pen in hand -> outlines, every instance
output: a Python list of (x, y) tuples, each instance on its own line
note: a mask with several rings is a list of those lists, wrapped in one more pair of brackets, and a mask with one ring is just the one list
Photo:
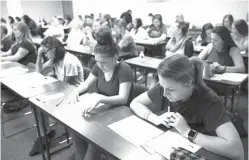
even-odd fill
[(64, 98), (62, 98), (58, 103), (58, 104), (55, 105), (58, 106), (63, 102)]

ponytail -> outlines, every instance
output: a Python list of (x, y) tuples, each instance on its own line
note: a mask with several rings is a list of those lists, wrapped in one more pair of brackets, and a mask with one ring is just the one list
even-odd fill
[(203, 80), (203, 71), (204, 65), (202, 61), (197, 57), (193, 56), (195, 57), (192, 57), (189, 59), (192, 64), (193, 64), (195, 72), (195, 79), (194, 79), (196, 84), (199, 85), (205, 85), (204, 81)]

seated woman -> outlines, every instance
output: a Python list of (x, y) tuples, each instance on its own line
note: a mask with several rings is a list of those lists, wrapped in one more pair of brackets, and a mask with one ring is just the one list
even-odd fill
[(119, 20), (117, 20), (114, 27), (116, 42), (120, 48), (121, 52), (129, 52), (131, 55), (131, 57), (137, 56), (138, 54), (137, 49), (136, 51), (136, 46), (133, 38), (129, 31), (128, 31), (126, 27), (127, 25), (125, 21), (121, 19)]
[(103, 17), (103, 19), (101, 23), (101, 26), (105, 26), (106, 24), (111, 30), (113, 27), (113, 25), (111, 16), (109, 14), (105, 14)]
[(63, 25), (60, 24), (59, 19), (60, 18), (54, 17), (53, 18), (53, 22), (51, 26), (43, 33), (45, 37), (50, 36), (52, 36), (58, 39), (62, 42), (63, 42), (64, 34), (64, 32)]
[(133, 24), (134, 28), (132, 28), (132, 30), (130, 32), (134, 39), (137, 39), (142, 40), (148, 37), (148, 35), (144, 28), (142, 27), (143, 25), (142, 20), (139, 18), (135, 18)]
[(32, 41), (28, 26), (24, 23), (20, 22), (18, 23), (14, 23), (13, 28), (13, 32), (15, 36), (16, 40), (16, 42), (14, 43), (9, 51), (1, 53), (0, 56), (0, 61), (16, 61), (24, 65), (26, 65), (30, 62), (36, 63), (35, 62), (36, 50), (35, 46)]
[[(167, 30), (165, 25), (163, 24), (162, 17), (160, 14), (157, 14), (153, 16), (153, 25), (149, 28), (147, 28), (147, 30), (149, 38), (153, 39), (154, 42), (158, 42), (165, 41), (167, 37)], [(164, 44), (159, 46), (154, 46), (146, 47), (145, 52), (146, 56), (156, 57), (163, 57), (165, 52), (165, 46)]]
[[(137, 115), (146, 120), (157, 125), (163, 124), (167, 127), (173, 127), (185, 138), (211, 152), (236, 160), (244, 160), (244, 153), (243, 148), (239, 134), (227, 115), (225, 114), (226, 110), (221, 100), (218, 95), (205, 85), (202, 78), (203, 68), (202, 62), (194, 57), (190, 59), (186, 56), (177, 54), (164, 59), (160, 64), (157, 69), (159, 77), (159, 84), (148, 91), (135, 98), (131, 103), (131, 108)], [(152, 103), (154, 107), (150, 107)]]
[(230, 32), (226, 27), (222, 26), (216, 26), (213, 30), (211, 34), (212, 43), (207, 46), (207, 48), (202, 51), (198, 56), (201, 60), (207, 60), (213, 62), (212, 67), (211, 67), (214, 72), (222, 73), (227, 72), (239, 73), (243, 73), (245, 72), (245, 68), (242, 57), (240, 53), (240, 51), (232, 39)]
[[(71, 85), (79, 86), (84, 80), (84, 75), (83, 68), (78, 58), (65, 50), (62, 43), (57, 39), (51, 36), (47, 37), (41, 42), (41, 46), (38, 51), (37, 59), (36, 64), (36, 71), (45, 74), (48, 70), (53, 69), (55, 72), (55, 76), (61, 81), (63, 81)], [(30, 157), (38, 154), (41, 152), (43, 145), (39, 143), (41, 142), (39, 138), (37, 138), (34, 143), (30, 152), (29, 153)], [(49, 117), (44, 115), (44, 119), (45, 125), (47, 129), (47, 134), (49, 138), (52, 138), (55, 134), (55, 130), (51, 129), (53, 128), (49, 126)], [(43, 63), (43, 59), (42, 58), (44, 54), (48, 58), (47, 62)], [(42, 141), (44, 140), (44, 136), (42, 136)]]
[(248, 25), (245, 20), (240, 19), (238, 20), (237, 20), (233, 23), (231, 32), (232, 32), (231, 34), (233, 39), (235, 43), (241, 51), (244, 51), (248, 52)]
[(202, 28), (201, 35), (197, 37), (196, 42), (196, 43), (201, 45), (202, 46), (207, 46), (210, 42), (211, 44), (211, 33), (214, 27), (213, 26), (211, 23), (206, 23)]
[(29, 29), (32, 36), (37, 36), (38, 34), (38, 28), (34, 20), (29, 17), (28, 15), (24, 15), (22, 18), (24, 22), (25, 23), (26, 23)]
[(126, 29), (129, 31), (131, 31), (132, 27), (133, 29), (132, 17), (130, 13), (129, 12), (125, 12), (121, 14), (120, 18), (124, 20), (126, 23)]
[(166, 40), (167, 34), (167, 30), (165, 25), (163, 24), (162, 17), (160, 14), (157, 14), (153, 16), (153, 26), (147, 30), (149, 37), (155, 39), (153, 40), (162, 41)]
[(12, 40), (10, 35), (8, 35), (8, 31), (6, 26), (1, 24), (1, 28), (0, 29), (1, 33), (0, 37), (1, 35), (1, 52), (5, 52), (9, 50), (14, 42), (12, 41), (14, 40)]
[(228, 15), (225, 15), (222, 22), (222, 26), (223, 26), (227, 27), (230, 32), (231, 32), (233, 21), (234, 23), (234, 19), (232, 15), (230, 14), (226, 14)]
[(72, 47), (70, 46), (75, 46), (80, 45), (81, 42), (83, 37), (84, 37), (83, 27), (81, 22), (80, 22), (75, 19), (71, 22), (70, 27), (71, 25), (71, 31), (69, 32), (67, 40), (66, 39), (67, 46)]
[[(125, 63), (119, 63), (117, 60), (118, 50), (112, 39), (111, 30), (106, 26), (102, 26), (96, 34), (97, 45), (94, 47), (95, 58), (97, 62), (91, 71), (90, 75), (88, 77), (85, 82), (80, 85), (72, 94), (69, 103), (76, 103), (79, 98), (79, 94), (86, 92), (93, 83), (97, 81), (97, 89), (98, 93), (102, 95), (98, 98), (93, 106), (89, 106), (83, 113), (89, 113), (94, 110), (99, 103), (102, 103), (112, 105), (124, 105), (128, 104), (129, 95), (132, 88), (132, 81), (133, 83), (132, 75), (132, 71), (130, 67)], [(92, 147), (85, 141), (78, 136), (77, 133), (74, 133), (73, 136), (74, 145), (76, 149), (76, 153), (75, 156), (76, 160), (83, 160), (84, 158), (89, 160), (95, 157), (100, 155), (94, 151), (94, 147)]]
[(166, 57), (171, 55), (174, 54), (183, 54), (189, 57), (193, 56), (193, 44), (189, 37), (187, 35), (188, 30), (189, 26), (189, 23), (184, 21), (180, 21), (182, 22), (175, 23), (175, 27), (172, 27), (172, 36), (173, 36), (168, 42), (166, 46), (166, 51), (165, 55)]

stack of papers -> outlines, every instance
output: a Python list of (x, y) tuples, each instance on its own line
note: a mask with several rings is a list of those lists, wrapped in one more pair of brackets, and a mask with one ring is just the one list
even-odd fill
[(194, 153), (200, 149), (201, 147), (191, 142), (187, 139), (182, 136), (176, 131), (172, 129), (163, 134), (151, 140), (147, 143), (146, 142), (146, 146), (154, 150), (158, 153), (165, 157), (165, 158), (170, 159), (170, 155), (174, 149), (172, 148), (176, 148), (181, 147)]
[(221, 79), (224, 80), (236, 82), (240, 82), (244, 80), (246, 78), (247, 78), (248, 75), (247, 74), (235, 73), (224, 73), (221, 75)]
[(235, 73), (224, 73), (220, 75), (218, 74), (216, 74), (210, 79), (215, 80), (219, 80), (217, 81), (224, 80), (234, 82), (241, 82), (247, 78), (248, 76), (247, 74)]
[(141, 119), (133, 115), (129, 117), (114, 123), (108, 126), (110, 128), (125, 139), (137, 147), (140, 147), (148, 141), (164, 133), (163, 131), (157, 128)]

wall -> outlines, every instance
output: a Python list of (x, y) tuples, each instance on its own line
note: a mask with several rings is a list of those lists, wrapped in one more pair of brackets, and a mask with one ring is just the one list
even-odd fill
[(207, 22), (210, 22), (214, 24), (221, 23), (222, 19), (225, 14), (231, 13), (235, 19), (241, 18), (245, 19), (248, 11), (248, 0), (165, 0), (162, 2), (150, 2), (150, 0), (73, 0), (73, 7), (76, 14), (81, 13), (79, 14), (101, 13), (108, 13), (115, 17), (119, 17), (123, 11), (130, 9), (133, 11), (133, 17), (137, 17), (141, 18), (145, 21), (147, 20), (147, 16), (150, 12), (154, 14), (158, 13), (163, 16), (164, 23), (169, 24), (173, 23), (175, 19), (175, 15), (178, 13), (182, 13), (187, 21), (189, 21), (195, 25), (202, 25)]
[(24, 14), (26, 14), (33, 18), (34, 20), (38, 20), (40, 16), (43, 16), (47, 21), (51, 21), (53, 15), (58, 15), (63, 16), (62, 2), (60, 1), (28, 1), (22, 0), (21, 2), (21, 6)]
[(0, 0), (2, 1), (0, 1), (1, 7), (1, 17), (3, 17), (7, 20), (8, 15), (7, 2), (5, 1)]

